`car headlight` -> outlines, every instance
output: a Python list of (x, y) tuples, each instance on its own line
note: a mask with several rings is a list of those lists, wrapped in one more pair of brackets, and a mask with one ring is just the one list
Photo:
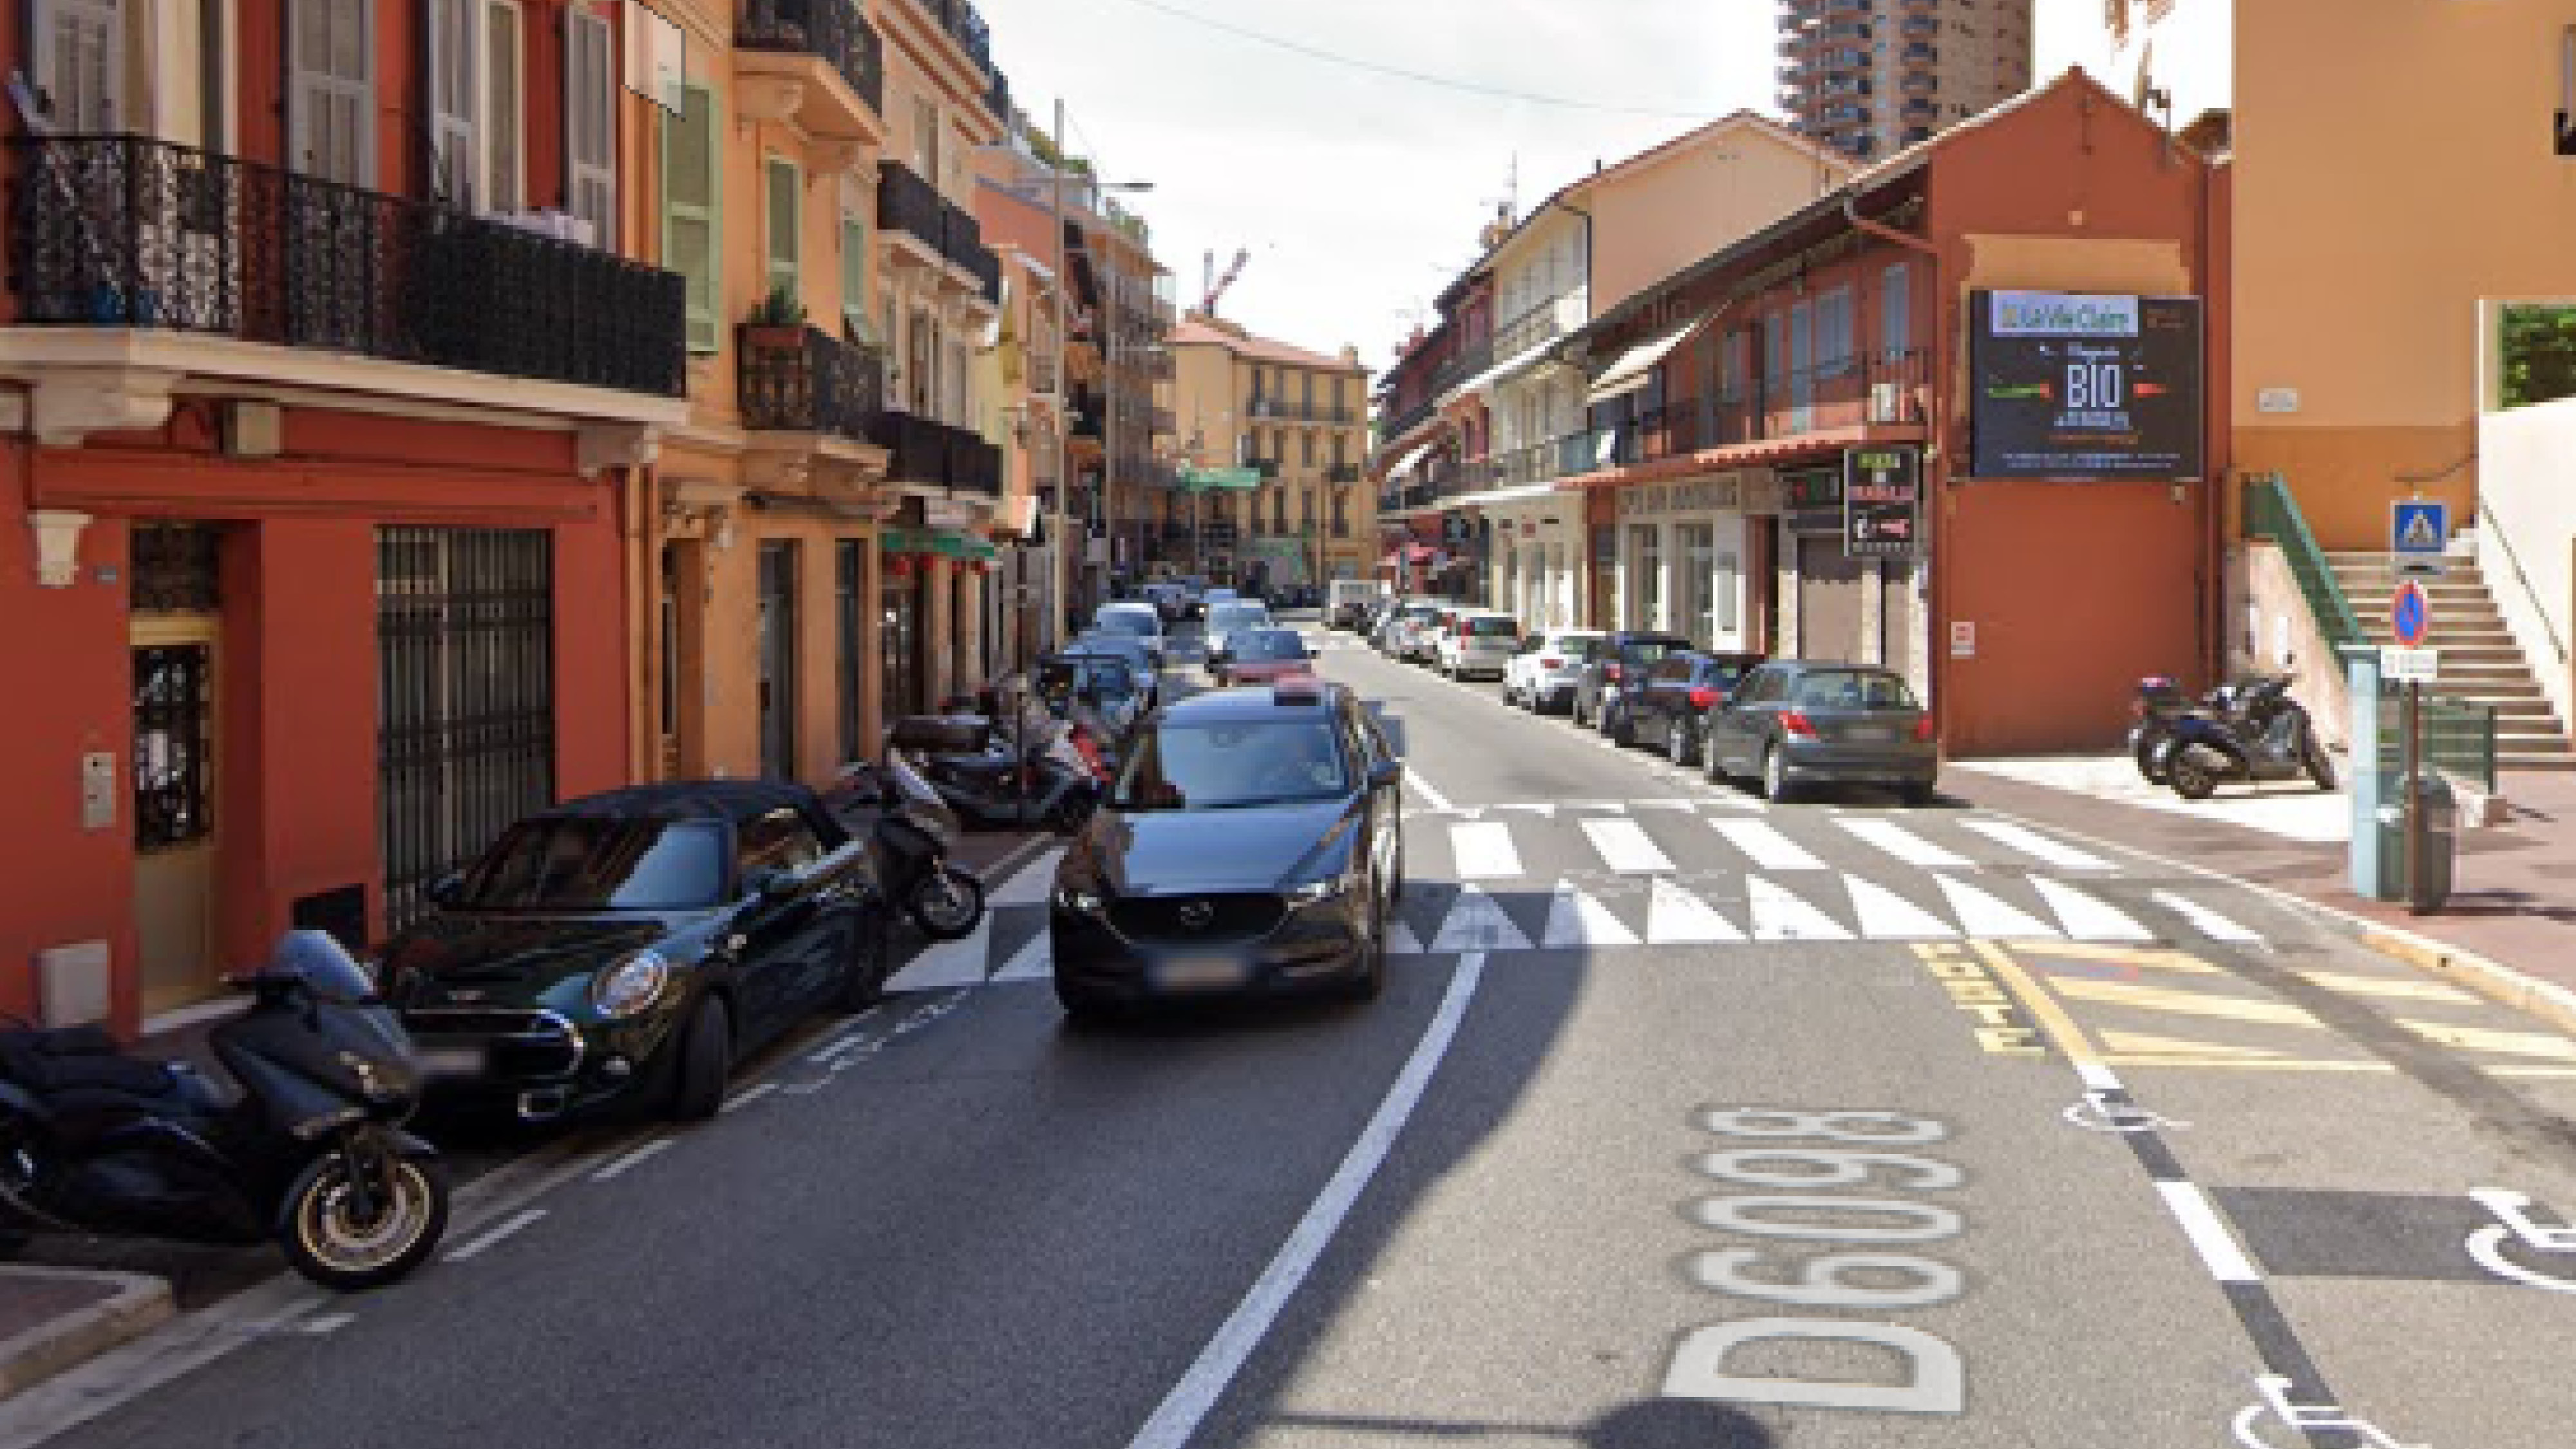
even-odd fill
[(1102, 894), (1095, 889), (1075, 887), (1059, 887), (1055, 896), (1057, 905), (1065, 909), (1079, 913), (1097, 915), (1105, 909), (1106, 901)]
[(593, 975), (590, 994), (593, 1005), (602, 1015), (614, 1019), (634, 1016), (649, 1007), (662, 993), (671, 976), (670, 963), (654, 950), (644, 949), (631, 954)]
[(1321, 878), (1293, 885), (1285, 892), (1291, 904), (1311, 904), (1333, 899), (1357, 890), (1362, 886), (1366, 874), (1364, 861), (1355, 856), (1350, 864)]

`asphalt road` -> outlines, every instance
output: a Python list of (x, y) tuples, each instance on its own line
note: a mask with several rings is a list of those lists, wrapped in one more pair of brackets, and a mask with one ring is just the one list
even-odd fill
[[(1463, 1444), (1640, 1449), (1885, 1446), (2566, 1446), (2576, 1391), (2554, 1370), (2576, 1316), (2576, 1178), (2576, 1043), (2346, 944), (2314, 922), (2222, 880), (1966, 810), (1854, 799), (1773, 808), (1341, 639), (1324, 663), (1380, 706), (1414, 770), (1403, 953), (1374, 1007), (1199, 1014), (1111, 1032), (1067, 1033), (1043, 978), (1037, 876), (1004, 887), (986, 936), (911, 967), (887, 1008), (773, 1063), (714, 1124), (539, 1154), (483, 1178), (444, 1261), (400, 1289), (345, 1300), (269, 1283), (0, 1409), (0, 1444), (347, 1446), (888, 1446), (975, 1449)], [(2534, 1226), (2515, 1232), (2479, 1189), (2527, 1194)]]

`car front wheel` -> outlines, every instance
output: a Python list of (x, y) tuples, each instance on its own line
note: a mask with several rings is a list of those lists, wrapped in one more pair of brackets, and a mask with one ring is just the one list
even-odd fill
[(1696, 762), (1697, 754), (1692, 732), (1686, 720), (1676, 717), (1667, 730), (1666, 750), (1668, 758), (1673, 764), (1686, 766)]
[(1775, 746), (1765, 751), (1762, 763), (1762, 792), (1765, 799), (1775, 804), (1789, 800), (1794, 788), (1783, 752)]
[(669, 1115), (682, 1122), (711, 1120), (721, 1109), (732, 1066), (732, 1027), (729, 1010), (721, 997), (708, 995), (691, 1016), (673, 1047), (677, 1054)]

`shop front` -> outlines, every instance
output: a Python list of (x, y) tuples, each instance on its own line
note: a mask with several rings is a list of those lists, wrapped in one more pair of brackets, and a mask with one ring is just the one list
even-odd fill
[[(1796, 656), (1884, 666), (1906, 674), (1918, 689), (1928, 688), (1929, 660), (1921, 643), (1926, 617), (1922, 602), (1924, 567), (1912, 525), (1919, 520), (1920, 451), (1908, 445), (1846, 450), (1829, 465), (1781, 472), (1782, 651)], [(1906, 482), (1890, 483), (1885, 468), (1898, 466)]]
[(1612, 617), (1620, 628), (1661, 630), (1686, 636), (1700, 648), (1763, 651), (1771, 590), (1746, 520), (1748, 512), (1771, 512), (1777, 487), (1770, 471), (1752, 468), (1660, 483), (1627, 485), (1613, 490), (1615, 522), (1611, 525), (1616, 559)]

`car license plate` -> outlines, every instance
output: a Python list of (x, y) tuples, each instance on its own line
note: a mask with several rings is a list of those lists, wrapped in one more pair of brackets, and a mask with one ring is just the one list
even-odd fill
[(1892, 728), (1883, 726), (1851, 726), (1845, 732), (1845, 738), (1855, 742), (1878, 743), (1893, 742), (1896, 733)]
[(417, 1054), (423, 1076), (435, 1078), (479, 1076), (485, 1072), (487, 1065), (486, 1051), (478, 1046), (464, 1047), (442, 1047), (421, 1049)]
[(1246, 980), (1246, 967), (1240, 959), (1218, 956), (1186, 956), (1167, 959), (1157, 964), (1154, 974), (1155, 983), (1163, 989), (1175, 991), (1213, 991), (1239, 987)]

